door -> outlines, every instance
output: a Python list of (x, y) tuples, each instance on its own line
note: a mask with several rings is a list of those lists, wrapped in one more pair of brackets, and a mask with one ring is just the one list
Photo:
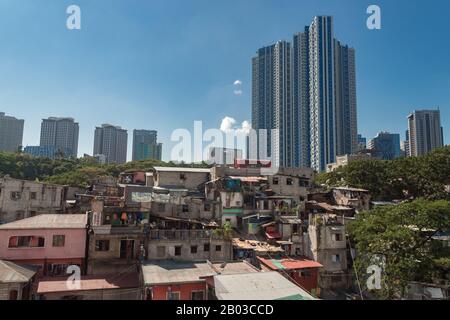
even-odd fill
[(16, 290), (11, 290), (9, 294), (9, 300), (17, 300), (18, 298), (18, 291)]
[(120, 258), (130, 260), (134, 258), (134, 240), (121, 240), (120, 247)]

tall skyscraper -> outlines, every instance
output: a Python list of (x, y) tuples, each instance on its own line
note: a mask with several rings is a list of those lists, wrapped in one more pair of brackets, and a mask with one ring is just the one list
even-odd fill
[(340, 41), (334, 39), (335, 59), (335, 109), (336, 131), (336, 155), (355, 154), (358, 150), (357, 117), (356, 87), (355, 64), (355, 50), (347, 45), (343, 45)]
[[(266, 145), (267, 149), (267, 156), (271, 156), (276, 165), (289, 167), (293, 166), (294, 152), (294, 139), (293, 134), (294, 130), (291, 90), (291, 43), (284, 41), (278, 41), (276, 44), (259, 49), (256, 56), (253, 60), (252, 105), (252, 126), (255, 130), (266, 129), (268, 137)], [(270, 134), (271, 129), (278, 129), (278, 139), (271, 141)]]
[(333, 38), (333, 18), (329, 16), (316, 16), (309, 27), (305, 27), (304, 31), (294, 35), (292, 45), (285, 41), (280, 41), (273, 45), (259, 49), (253, 60), (252, 103), (252, 129), (279, 129), (279, 135), (276, 140), (267, 144), (268, 154), (277, 160), (278, 166), (291, 167), (310, 166), (319, 171), (324, 171), (327, 163), (334, 163), (336, 155), (352, 154), (358, 151), (356, 86), (355, 67), (355, 50)]
[(103, 155), (106, 159), (106, 163), (125, 163), (127, 158), (127, 143), (128, 137), (127, 130), (121, 128), (121, 127), (108, 124), (104, 124), (100, 127), (96, 127), (95, 132), (94, 138), (94, 142), (93, 157)]
[(400, 143), (400, 134), (393, 134), (386, 132), (380, 132), (374, 139), (370, 140), (368, 148), (374, 151), (374, 155), (384, 160), (392, 160), (401, 156)]
[(309, 33), (310, 85), (310, 113), (311, 167), (318, 171), (325, 171), (326, 164), (335, 162), (336, 150), (335, 98), (335, 82), (334, 51), (333, 18), (329, 16), (316, 16), (313, 21), (309, 29)]
[(443, 134), (443, 128), (441, 127), (440, 110), (417, 110), (408, 116), (408, 135), (407, 140), (409, 144), (408, 152), (408, 156), (417, 156), (424, 155), (437, 148), (443, 147), (444, 143)]
[(310, 167), (310, 107), (309, 84), (309, 78), (310, 74), (309, 67), (309, 27), (305, 27), (304, 31), (294, 35), (293, 40), (293, 110), (294, 132), (294, 146), (296, 146), (294, 150), (294, 167)]
[(22, 146), (23, 133), (24, 127), (24, 120), (19, 119), (10, 116), (6, 116), (4, 112), (0, 112), (0, 151), (15, 152)]
[(41, 124), (40, 147), (54, 147), (55, 150), (59, 150), (64, 153), (63, 157), (77, 157), (78, 150), (79, 124), (72, 118), (67, 118), (51, 117), (47, 119), (43, 119)]
[(135, 161), (139, 160), (150, 159), (161, 160), (162, 156), (162, 144), (157, 142), (157, 131), (153, 130), (133, 130), (133, 139), (132, 160)]

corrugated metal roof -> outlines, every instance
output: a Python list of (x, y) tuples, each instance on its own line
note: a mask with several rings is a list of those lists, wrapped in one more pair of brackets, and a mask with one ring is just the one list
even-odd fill
[(255, 268), (255, 267), (248, 263), (244, 261), (240, 262), (218, 263), (213, 264), (213, 267), (217, 273), (223, 275), (247, 273), (255, 273), (260, 271)]
[(85, 228), (87, 223), (87, 214), (42, 214), (36, 216), (12, 222), (6, 224), (0, 225), (0, 229), (6, 229), (4, 230), (13, 229), (68, 229)]
[(305, 300), (316, 300), (314, 297), (281, 275), (277, 272), (261, 272), (257, 273), (242, 274), (228, 275), (220, 275), (214, 276), (215, 293), (219, 300), (266, 300), (289, 299), (290, 296), (293, 299), (298, 300), (300, 295)]
[(205, 262), (187, 262), (167, 260), (155, 260), (146, 262), (142, 265), (142, 269), (145, 285), (169, 284), (198, 282), (203, 281), (200, 277), (205, 277), (212, 276), (217, 274), (209, 263)]
[(135, 288), (139, 287), (139, 277), (137, 273), (130, 273), (118, 277), (110, 276), (112, 277), (90, 276), (82, 276), (80, 280), (80, 284), (79, 288), (69, 288), (67, 285), (67, 277), (59, 278), (47, 278), (40, 281), (38, 285), (37, 293), (67, 292), (74, 291), (101, 290), (114, 289)]
[(0, 260), (0, 283), (26, 283), (35, 275), (36, 271), (31, 266), (27, 266), (19, 265), (9, 261)]

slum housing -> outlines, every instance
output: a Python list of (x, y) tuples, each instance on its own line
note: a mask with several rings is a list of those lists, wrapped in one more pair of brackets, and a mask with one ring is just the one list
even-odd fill
[[(328, 291), (348, 290), (351, 286), (349, 250), (345, 229), (345, 219), (352, 218), (357, 212), (368, 209), (370, 197), (366, 190), (349, 188), (315, 189), (314, 172), (309, 168), (281, 168), (272, 174), (259, 164), (238, 163), (234, 165), (205, 168), (173, 167), (154, 167), (149, 172), (135, 171), (122, 173), (117, 179), (101, 178), (85, 190), (70, 190), (71, 198), (58, 198), (69, 193), (67, 186), (57, 199), (64, 211), (53, 211), (0, 225), (0, 258), (21, 267), (33, 266), (34, 274), (27, 274), (30, 294), (26, 297), (37, 299), (128, 299), (164, 300), (177, 299), (189, 300), (224, 299), (247, 296), (237, 283), (248, 283), (248, 297), (266, 299), (312, 299), (324, 297)], [(68, 271), (69, 266), (79, 267), (80, 281), (78, 287), (66, 286), (64, 280), (73, 273)], [(262, 289), (263, 283), (277, 280), (280, 287), (270, 293)], [(3, 295), (18, 299), (26, 296), (18, 292)], [(257, 288), (250, 278), (260, 282)]]

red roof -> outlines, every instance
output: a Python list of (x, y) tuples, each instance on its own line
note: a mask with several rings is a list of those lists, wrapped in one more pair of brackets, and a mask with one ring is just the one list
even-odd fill
[(268, 267), (273, 270), (292, 270), (312, 268), (319, 268), (324, 266), (315, 261), (302, 258), (294, 258), (270, 259), (266, 259), (261, 257), (257, 257), (261, 262)]
[(281, 238), (281, 234), (279, 232), (275, 231), (269, 231), (267, 232), (266, 233), (266, 237), (269, 239), (279, 239)]

